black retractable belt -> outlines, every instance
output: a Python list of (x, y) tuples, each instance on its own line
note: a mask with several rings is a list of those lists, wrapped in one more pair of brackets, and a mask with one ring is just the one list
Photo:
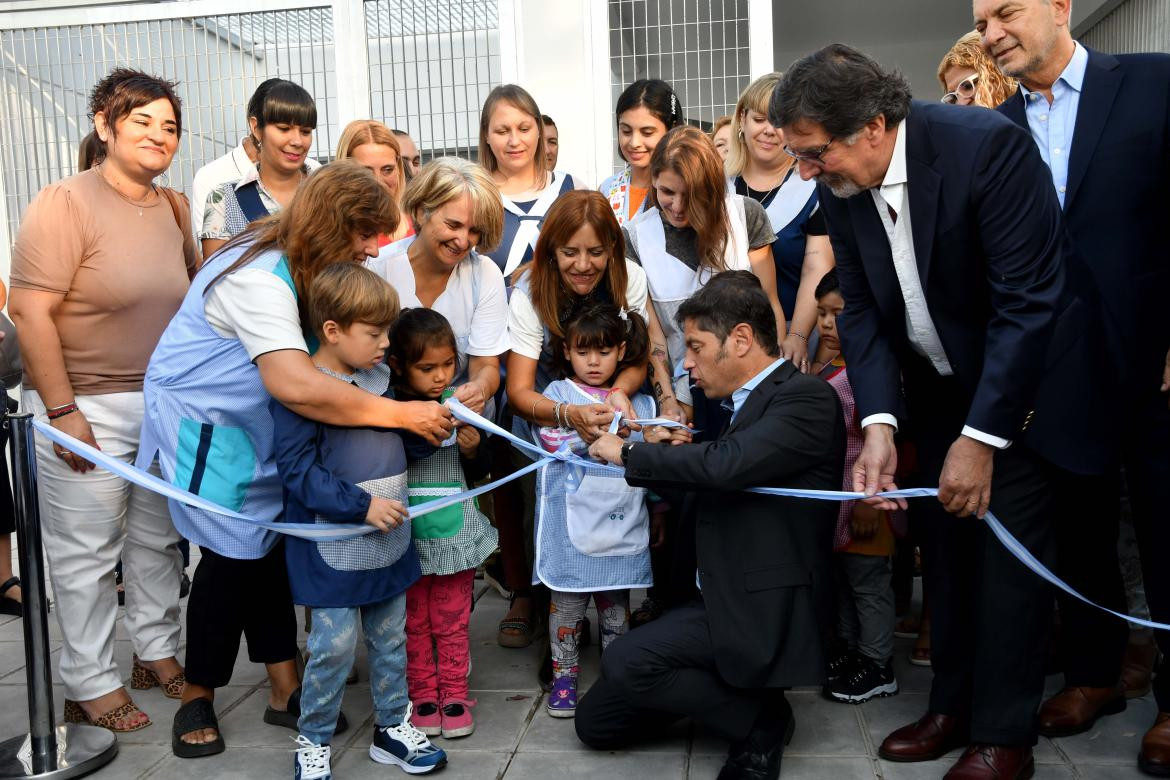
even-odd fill
[(113, 733), (97, 726), (78, 724), (55, 725), (47, 622), (48, 604), (37, 492), (37, 477), (32, 414), (4, 415), (2, 423), (9, 428), (14, 500), (23, 604), (23, 625), (30, 732), (0, 742), (0, 780), (15, 778), (75, 778), (93, 772), (110, 762), (117, 753), (117, 740)]

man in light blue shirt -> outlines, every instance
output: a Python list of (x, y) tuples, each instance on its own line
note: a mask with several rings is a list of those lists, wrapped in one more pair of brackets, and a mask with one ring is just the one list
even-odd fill
[(1020, 92), (1024, 98), (1028, 124), (1042, 157), (1051, 170), (1053, 182), (1060, 202), (1064, 207), (1068, 178), (1069, 160), (1084, 77), (1088, 62), (1088, 51), (1080, 44), (1073, 40), (1074, 48), (1071, 58), (1057, 80), (1047, 89), (1037, 88), (1031, 91), (1021, 81)]

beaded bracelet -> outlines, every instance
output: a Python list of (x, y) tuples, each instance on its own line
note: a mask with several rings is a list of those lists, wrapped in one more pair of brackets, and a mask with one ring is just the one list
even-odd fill
[(807, 343), (808, 339), (802, 334), (798, 332), (794, 331), (790, 331), (789, 334), (790, 336), (794, 336), (798, 338)]

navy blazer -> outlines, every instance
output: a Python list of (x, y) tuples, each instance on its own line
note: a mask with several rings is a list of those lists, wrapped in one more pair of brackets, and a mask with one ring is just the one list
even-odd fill
[[(1104, 325), (1112, 355), (1118, 360), (1125, 386), (1131, 390), (1142, 388), (1156, 394), (1170, 341), (1170, 315), (1166, 314), (1170, 284), (1170, 243), (1165, 234), (1170, 212), (1170, 54), (1109, 55), (1091, 50), (1081, 92), (1070, 154), (1064, 213), (1076, 256), (1089, 269), (1107, 315)], [(998, 110), (1027, 129), (1023, 95), (1017, 91)]]
[[(1101, 473), (1107, 460), (1104, 416), (1088, 414), (1100, 402), (1086, 340), (1092, 326), (1092, 306), (1077, 292), (1084, 288), (1066, 262), (1067, 241), (1049, 171), (1028, 133), (992, 110), (915, 101), (904, 124), (913, 244), (927, 306), (967, 406), (965, 423), (986, 433), (1027, 444), (1056, 465), (1080, 473)], [(911, 349), (905, 326), (905, 306), (884, 227), (869, 191), (848, 199), (837, 198), (823, 185), (819, 188), (846, 306), (838, 321), (860, 417), (889, 411), (905, 422), (906, 412), (901, 393), (903, 368), (923, 362)], [(914, 375), (905, 371), (908, 395)]]

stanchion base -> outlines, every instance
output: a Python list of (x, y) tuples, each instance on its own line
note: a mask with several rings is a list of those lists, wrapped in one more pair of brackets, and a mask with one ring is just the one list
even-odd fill
[(59, 779), (81, 777), (97, 770), (113, 760), (118, 750), (116, 736), (107, 729), (83, 724), (62, 724), (56, 728), (56, 738), (58, 749), (56, 764), (36, 772), (32, 764), (30, 735), (26, 734), (12, 738), (0, 743), (0, 780), (35, 778), (48, 778)]

